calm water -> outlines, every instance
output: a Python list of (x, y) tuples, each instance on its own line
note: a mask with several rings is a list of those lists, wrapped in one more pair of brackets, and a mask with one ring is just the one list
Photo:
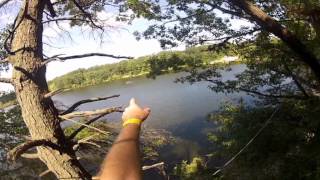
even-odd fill
[[(54, 100), (62, 102), (65, 105), (70, 105), (79, 100), (94, 97), (100, 97), (118, 94), (122, 95), (118, 98), (82, 105), (79, 110), (93, 110), (98, 108), (102, 108), (114, 106), (126, 106), (131, 97), (135, 97), (138, 103), (144, 106), (149, 106), (151, 109), (151, 115), (145, 123), (145, 128), (162, 128), (167, 130), (180, 139), (180, 145), (169, 151), (167, 156), (172, 156), (191, 159), (191, 157), (197, 155), (209, 145), (206, 139), (206, 132), (214, 127), (214, 124), (207, 121), (207, 115), (212, 112), (218, 109), (220, 104), (225, 101), (235, 101), (241, 97), (248, 99), (244, 94), (238, 94), (226, 95), (222, 93), (215, 93), (208, 88), (208, 83), (201, 82), (191, 85), (187, 83), (183, 84), (173, 82), (177, 78), (186, 74), (182, 73), (177, 74), (170, 74), (159, 76), (155, 80), (142, 77), (136, 78), (129, 80), (122, 80), (113, 82), (106, 84), (71, 91), (55, 97)], [(233, 65), (232, 71), (223, 73), (225, 78), (232, 78), (234, 74), (240, 72), (244, 69), (244, 65)], [(107, 121), (120, 122), (121, 113), (106, 116)]]

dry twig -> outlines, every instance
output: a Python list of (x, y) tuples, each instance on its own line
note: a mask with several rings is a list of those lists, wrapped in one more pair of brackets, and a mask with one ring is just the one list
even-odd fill
[(121, 96), (119, 95), (112, 95), (114, 96), (100, 97), (94, 98), (82, 100), (75, 103), (71, 106), (70, 107), (70, 108), (60, 114), (61, 115), (65, 115), (74, 111), (75, 109), (76, 111), (76, 108), (83, 104), (92, 102), (105, 100)]

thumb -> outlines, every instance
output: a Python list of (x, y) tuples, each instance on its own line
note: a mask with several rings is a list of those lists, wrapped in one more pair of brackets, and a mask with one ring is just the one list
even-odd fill
[(151, 110), (150, 108), (145, 108), (142, 110), (148, 114), (152, 111)]
[(135, 98), (131, 98), (130, 100), (130, 104), (128, 105), (136, 105), (136, 103)]

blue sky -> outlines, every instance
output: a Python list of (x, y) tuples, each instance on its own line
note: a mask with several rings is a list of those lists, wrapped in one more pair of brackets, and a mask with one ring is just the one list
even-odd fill
[[(44, 32), (44, 54), (48, 56), (59, 54), (71, 55), (78, 54), (97, 52), (118, 55), (122, 55), (136, 57), (153, 54), (162, 51), (157, 40), (143, 40), (137, 41), (132, 34), (136, 30), (141, 31), (147, 28), (152, 23), (144, 19), (135, 19), (131, 25), (115, 21), (114, 15), (110, 11), (107, 13), (102, 11), (99, 15), (101, 19), (108, 19), (107, 23), (113, 27), (108, 30), (104, 33), (103, 44), (100, 43), (101, 38), (95, 34), (91, 33), (88, 27), (78, 28), (80, 27), (70, 27), (69, 22), (61, 22), (60, 26), (71, 34), (72, 39), (52, 22), (49, 27), (45, 25)], [(98, 65), (109, 63), (113, 63), (119, 61), (118, 59), (114, 59), (103, 57), (92, 57), (81, 59), (69, 60), (65, 62), (52, 62), (48, 64), (46, 78), (50, 80), (56, 77), (80, 68), (87, 68)], [(17, 4), (11, 4), (5, 9), (2, 8), (0, 12), (0, 28), (3, 28), (7, 23), (12, 22), (17, 12)], [(249, 24), (246, 22), (237, 20), (232, 23), (235, 28)], [(0, 90), (13, 90), (11, 85), (0, 83)], [(1, 72), (1, 77), (11, 77), (11, 71), (6, 72)], [(184, 50), (184, 44), (174, 49), (180, 50)], [(220, 13), (221, 17), (226, 15)]]

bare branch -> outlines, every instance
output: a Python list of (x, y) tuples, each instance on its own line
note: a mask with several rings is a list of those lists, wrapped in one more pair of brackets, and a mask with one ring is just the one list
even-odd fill
[(57, 145), (53, 143), (49, 140), (45, 139), (38, 139), (40, 140), (36, 140), (28, 141), (19, 145), (11, 150), (7, 153), (7, 159), (10, 160), (14, 161), (18, 159), (23, 153), (34, 147), (41, 146), (47, 146), (51, 147), (55, 149), (57, 149)]
[(50, 92), (44, 95), (46, 96), (43, 97), (47, 98), (51, 97), (60, 93), (64, 92), (66, 89), (62, 88), (63, 89), (60, 89)]
[(6, 59), (2, 59), (1, 58), (0, 63), (5, 63), (9, 62), (8, 59), (9, 58), (4, 58)]
[(12, 0), (2, 0), (0, 3), (0, 8), (1, 8), (11, 1)]
[(54, 17), (56, 16), (56, 13), (53, 7), (53, 5), (50, 0), (46, 0), (46, 4), (47, 8), (49, 11), (51, 16)]
[(38, 159), (39, 157), (37, 153), (32, 153), (34, 154), (28, 153), (25, 153), (21, 154), (21, 157), (28, 159)]
[(94, 98), (82, 100), (75, 103), (68, 109), (60, 114), (60, 115), (64, 115), (72, 112), (75, 110), (76, 110), (76, 108), (83, 104), (93, 102), (105, 100), (121, 96), (119, 95), (112, 95), (114, 96), (100, 97)]
[(89, 141), (85, 141), (83, 142), (79, 142), (79, 144), (88, 144), (94, 146), (98, 148), (101, 148), (101, 146), (96, 143)]
[(147, 166), (143, 166), (142, 169), (143, 171), (154, 168), (163, 167), (164, 166), (164, 162), (159, 162), (161, 163), (157, 163), (152, 165)]
[(76, 55), (70, 56), (66, 56), (62, 57), (56, 56), (49, 58), (42, 62), (43, 65), (45, 65), (49, 63), (50, 62), (60, 60), (58, 61), (63, 61), (73, 59), (77, 59), (89, 57), (96, 56), (108, 57), (118, 59), (133, 59), (133, 57), (127, 56), (118, 56), (110, 54), (100, 53), (86, 53), (88, 54)]
[[(87, 126), (81, 125), (83, 126), (81, 126), (77, 129), (70, 135), (68, 139), (71, 140), (80, 132)], [(107, 114), (103, 114), (99, 116), (98, 116), (94, 118), (93, 118), (84, 124), (89, 125), (101, 118)]]
[(39, 176), (40, 178), (46, 175), (52, 171), (48, 170), (50, 169), (46, 170), (39, 174)]
[(71, 122), (85, 126), (90, 129), (94, 130), (98, 132), (108, 136), (109, 134), (109, 132), (104, 131), (92, 126), (84, 124), (85, 123), (78, 122), (78, 121), (63, 117), (60, 116), (60, 118), (65, 119), (63, 120), (71, 121)]
[(93, 134), (93, 135), (86, 137), (77, 141), (78, 142), (74, 145), (73, 146), (73, 150), (76, 151), (77, 151), (80, 146), (81, 143), (83, 143), (87, 142), (92, 139), (96, 136), (100, 134)]
[(0, 82), (3, 83), (7, 83), (12, 84), (12, 82), (13, 84), (12, 79), (8, 78), (0, 78)]
[(93, 111), (83, 111), (75, 112), (63, 115), (58, 116), (63, 119), (68, 119), (78, 117), (84, 117), (100, 115), (105, 114), (109, 114), (115, 112), (123, 112), (122, 108), (120, 107), (114, 107), (110, 108), (100, 109)]
[(43, 24), (52, 22), (65, 21), (78, 21), (91, 22), (87, 20), (82, 18), (72, 17), (63, 17), (61, 18), (49, 19), (42, 22)]

